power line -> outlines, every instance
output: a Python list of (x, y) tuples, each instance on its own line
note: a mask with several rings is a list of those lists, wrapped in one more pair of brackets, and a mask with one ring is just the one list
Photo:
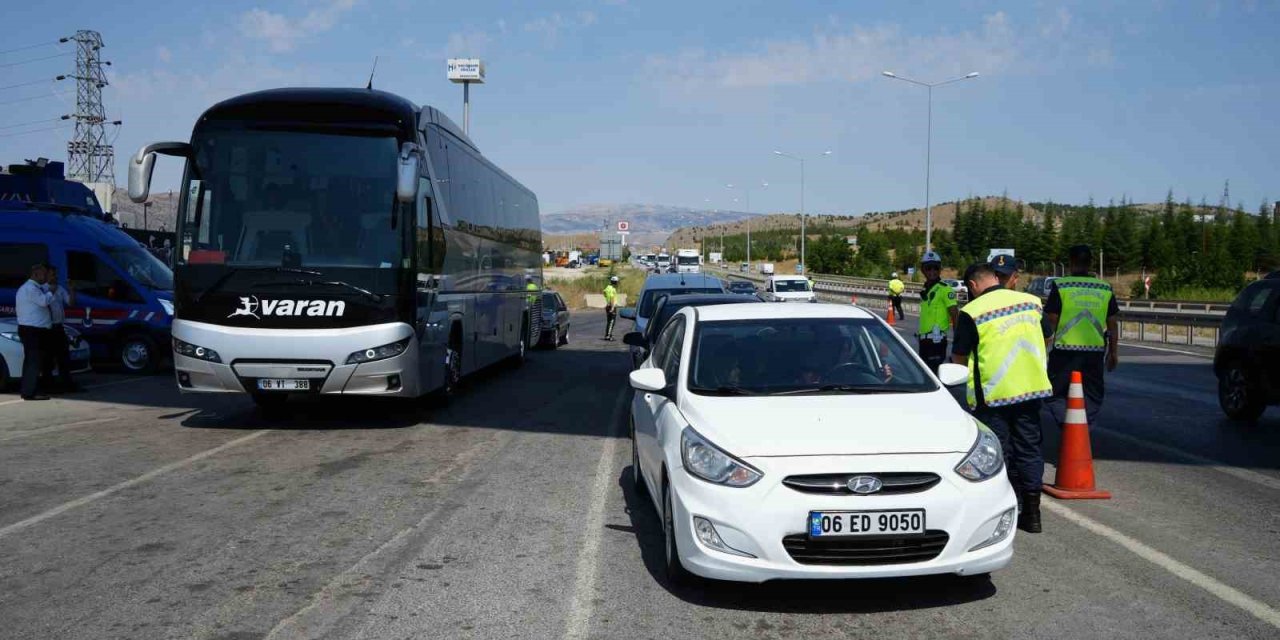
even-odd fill
[(10, 67), (63, 57), (69, 57), (75, 54), (69, 52), (31, 59), (10, 63), (0, 64), (0, 68)]
[(13, 124), (0, 126), (0, 129), (6, 129), (15, 128), (37, 124), (42, 124), (48, 122), (62, 120), (67, 120), (70, 118), (65, 116), (58, 118), (50, 118), (39, 120)]
[(25, 135), (35, 133), (58, 130), (63, 130), (69, 125), (61, 125), (57, 126), (37, 129), (26, 131), (3, 134), (0, 134), (0, 138), (5, 138)]
[(3, 55), (16, 52), (57, 44), (57, 41), (51, 41), (43, 43), (34, 44), (0, 51), (0, 55)]
[(0, 101), (0, 105), (17, 103), (40, 99), (46, 99), (51, 97), (71, 95), (71, 92), (68, 92), (60, 94), (51, 92), (44, 94), (36, 95), (4, 101)]
[(52, 82), (56, 79), (50, 79), (46, 80), (39, 80), (5, 86), (0, 86), (0, 90), (4, 90), (47, 83), (48, 82)]

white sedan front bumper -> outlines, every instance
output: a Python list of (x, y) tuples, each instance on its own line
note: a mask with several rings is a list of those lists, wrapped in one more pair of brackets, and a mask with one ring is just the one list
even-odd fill
[[(1012, 560), (1013, 526), (1002, 540), (976, 550), (970, 550), (989, 539), (1003, 513), (1016, 508), (1015, 494), (1003, 474), (978, 484), (959, 477), (953, 470), (964, 454), (916, 454), (904, 455), (846, 456), (745, 459), (766, 475), (749, 488), (730, 488), (705, 482), (676, 467), (671, 473), (675, 528), (682, 562), (689, 571), (707, 578), (757, 583), (775, 579), (835, 579), (896, 577), (935, 574), (975, 575), (1002, 569)], [(839, 565), (811, 559), (797, 561), (783, 544), (788, 535), (793, 546), (806, 544), (807, 523), (810, 511), (855, 511), (887, 509), (925, 509), (925, 527), (935, 544), (945, 534), (945, 547), (932, 559), (896, 564), (863, 564), (847, 555)], [(942, 481), (923, 492), (891, 495), (827, 495), (802, 492), (781, 484), (786, 476), (833, 473), (885, 473), (898, 471), (936, 473)], [(698, 540), (692, 523), (695, 515), (710, 521), (725, 544), (747, 556), (716, 550)], [(917, 541), (888, 537), (884, 546), (913, 545)]]

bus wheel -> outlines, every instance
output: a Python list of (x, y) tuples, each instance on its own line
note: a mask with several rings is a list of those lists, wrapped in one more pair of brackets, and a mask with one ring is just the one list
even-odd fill
[(521, 367), (526, 361), (529, 342), (529, 334), (530, 332), (528, 319), (522, 321), (520, 334), (517, 351), (511, 358), (511, 363), (513, 367)]
[(460, 354), (452, 341), (446, 349), (443, 367), (443, 385), (431, 395), (430, 404), (437, 406), (445, 406), (457, 395), (461, 380), (461, 363)]
[(120, 362), (125, 369), (131, 373), (138, 374), (149, 374), (155, 371), (159, 357), (155, 342), (145, 335), (136, 333), (128, 335), (121, 341), (119, 350)]

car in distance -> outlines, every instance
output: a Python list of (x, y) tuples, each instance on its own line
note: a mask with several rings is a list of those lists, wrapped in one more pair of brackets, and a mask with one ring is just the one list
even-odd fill
[[(16, 318), (5, 317), (0, 319), (0, 391), (4, 390), (10, 381), (21, 380), (24, 356)], [(70, 367), (73, 374), (90, 370), (90, 345), (82, 336), (78, 330), (64, 324), (63, 329), (68, 342)]]
[[(656, 309), (658, 300), (661, 296), (672, 295), (707, 294), (718, 294), (726, 292), (724, 282), (718, 278), (705, 274), (676, 274), (658, 273), (648, 276), (637, 297), (637, 306), (620, 308), (619, 314), (622, 318), (634, 321), (636, 331), (644, 333), (650, 318)], [(641, 352), (635, 347), (630, 347), (633, 366), (640, 361)]]
[(563, 299), (558, 292), (543, 290), (542, 295), (542, 329), (538, 344), (542, 347), (552, 349), (568, 343), (568, 333), (570, 326), (571, 315)]
[(754, 296), (749, 297), (731, 293), (716, 293), (714, 294), (665, 295), (659, 297), (653, 315), (643, 332), (635, 331), (624, 335), (624, 342), (630, 346), (639, 348), (638, 353), (633, 356), (633, 368), (637, 367), (648, 356), (648, 352), (662, 328), (680, 309), (691, 306), (703, 307), (724, 304), (759, 303), (763, 301)]
[(952, 291), (956, 293), (959, 298), (967, 295), (967, 288), (960, 280), (944, 278), (940, 280), (944, 285), (948, 286)]
[(632, 482), (651, 497), (663, 527), (665, 573), (674, 583), (697, 577), (747, 582), (787, 579), (834, 579), (912, 576), (931, 574), (981, 575), (1006, 567), (1012, 559), (1016, 503), (997, 436), (959, 407), (945, 386), (965, 383), (969, 372), (959, 365), (944, 364), (936, 377), (890, 327), (864, 310), (844, 305), (746, 305), (683, 308), (662, 330), (645, 365), (631, 373)]
[(767, 278), (763, 295), (764, 300), (772, 302), (817, 302), (816, 295), (807, 277), (802, 275), (775, 275)]
[(1033, 279), (1027, 286), (1025, 292), (1047, 300), (1052, 290), (1053, 282), (1058, 278), (1051, 276), (1047, 277), (1038, 277)]
[(742, 280), (729, 281), (728, 287), (729, 293), (754, 296), (757, 294), (757, 288), (753, 282)]
[(1222, 322), (1215, 351), (1213, 367), (1218, 383), (1219, 404), (1224, 413), (1233, 420), (1252, 421), (1261, 416), (1267, 406), (1280, 403), (1280, 332), (1280, 321), (1276, 318), (1280, 309), (1280, 273), (1272, 273), (1265, 278), (1249, 284), (1235, 299), (1228, 309)]

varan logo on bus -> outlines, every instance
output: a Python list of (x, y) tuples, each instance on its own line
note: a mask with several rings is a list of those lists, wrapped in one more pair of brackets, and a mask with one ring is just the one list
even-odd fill
[(256, 296), (243, 296), (239, 298), (241, 307), (229, 314), (228, 318), (245, 316), (261, 319), (259, 314), (269, 316), (319, 316), (328, 317), (343, 316), (345, 311), (345, 301), (304, 300), (292, 300), (260, 299)]

